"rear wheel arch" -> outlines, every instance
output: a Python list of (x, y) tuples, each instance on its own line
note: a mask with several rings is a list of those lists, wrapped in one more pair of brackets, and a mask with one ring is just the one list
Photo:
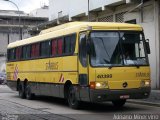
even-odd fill
[(69, 80), (67, 80), (64, 85), (64, 98), (67, 98), (68, 93), (69, 89), (69, 88), (72, 84), (73, 83)]

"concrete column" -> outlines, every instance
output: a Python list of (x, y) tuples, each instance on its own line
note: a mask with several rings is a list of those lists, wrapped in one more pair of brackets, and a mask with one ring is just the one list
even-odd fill
[(160, 35), (159, 37), (160, 33), (160, 29), (159, 24), (160, 26), (159, 21), (160, 23), (159, 18), (159, 11), (160, 3), (159, 5), (160, 2), (158, 0), (154, 0), (154, 17), (155, 31), (155, 40), (156, 54), (156, 63), (155, 63), (157, 67), (156, 68), (156, 88), (159, 89), (160, 89)]

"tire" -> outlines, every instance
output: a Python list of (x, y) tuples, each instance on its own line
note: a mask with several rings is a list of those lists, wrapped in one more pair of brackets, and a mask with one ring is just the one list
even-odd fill
[(25, 92), (24, 87), (21, 82), (20, 84), (19, 82), (18, 89), (19, 93), (19, 97), (23, 99), (25, 98)]
[(112, 102), (115, 107), (120, 108), (124, 106), (126, 102), (126, 99), (122, 100), (113, 100)]
[(26, 99), (31, 100), (33, 100), (34, 96), (34, 95), (31, 90), (31, 88), (29, 84), (28, 83), (25, 90), (27, 91), (25, 91), (26, 95)]
[(76, 97), (76, 92), (73, 86), (71, 84), (68, 90), (67, 99), (69, 106), (70, 107), (74, 109), (78, 109), (80, 104)]

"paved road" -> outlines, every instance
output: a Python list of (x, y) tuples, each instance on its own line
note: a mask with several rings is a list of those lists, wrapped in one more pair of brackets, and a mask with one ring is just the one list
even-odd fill
[(12, 119), (13, 120), (37, 120), (35, 119), (42, 120), (114, 120), (126, 120), (130, 119), (131, 120), (135, 119), (140, 120), (147, 120), (145, 119), (152, 120), (159, 120), (160, 118), (160, 107), (150, 106), (144, 105), (140, 105), (128, 103), (123, 108), (119, 109), (114, 108), (111, 103), (95, 104), (91, 104), (87, 103), (83, 104), (83, 105), (82, 109), (78, 110), (73, 110), (67, 106), (67, 104), (63, 99), (59, 99), (50, 97), (38, 97), (34, 100), (30, 101), (32, 100), (21, 99), (18, 97), (18, 93), (9, 89), (8, 87), (4, 85), (0, 85), (0, 120), (8, 120)]

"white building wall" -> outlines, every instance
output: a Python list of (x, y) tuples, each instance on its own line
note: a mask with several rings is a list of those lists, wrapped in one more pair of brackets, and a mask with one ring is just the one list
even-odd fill
[[(88, 13), (88, 0), (70, 0), (66, 1), (62, 0), (49, 0), (49, 20), (53, 20), (58, 18), (58, 13), (62, 11), (62, 16), (69, 15), (70, 20), (73, 17), (84, 13), (85, 14), (87, 15)], [(125, 0), (89, 0), (90, 10), (93, 10), (99, 8), (105, 9), (104, 8), (105, 5), (109, 5), (116, 4), (120, 2), (122, 2)]]
[(72, 0), (49, 0), (49, 20), (53, 20), (58, 18), (58, 13), (62, 12), (62, 16), (68, 15), (69, 13), (69, 2)]
[[(102, 9), (103, 10), (104, 10), (106, 5), (110, 5), (114, 4), (114, 5), (124, 1), (125, 0), (90, 0), (89, 2), (90, 10), (94, 10), (101, 7)], [(86, 3), (84, 4), (88, 4), (87, 3), (88, 0), (84, 0)], [(86, 12), (87, 12), (87, 11), (86, 10)]]
[(7, 34), (0, 33), (0, 45), (1, 43), (0, 52), (2, 53), (6, 53), (6, 49), (8, 44), (7, 42), (8, 42), (7, 38)]
[(2, 57), (1, 55), (0, 60), (0, 72), (5, 72), (6, 70), (6, 57), (4, 56)]
[(88, 7), (87, 0), (70, 0), (71, 2), (70, 1), (70, 6), (71, 6), (73, 7), (69, 7), (69, 16), (70, 18), (76, 16), (80, 14), (85, 13), (85, 15), (87, 15)]
[(44, 7), (45, 8), (41, 7), (43, 8), (34, 9), (36, 10), (31, 11), (29, 15), (31, 16), (38, 17), (47, 17), (48, 19), (49, 15), (49, 9)]
[(149, 60), (151, 68), (151, 72), (152, 88), (157, 88), (158, 86), (157, 82), (160, 80), (157, 78), (157, 74), (160, 74), (158, 73), (157, 72), (159, 68), (156, 67), (158, 67), (157, 65), (159, 64), (156, 62), (160, 60), (157, 59), (157, 55), (156, 44), (158, 40), (156, 38), (157, 34), (156, 36), (155, 32), (156, 34), (155, 30), (156, 32), (155, 25), (155, 17), (156, 15), (154, 13), (154, 3), (150, 4), (150, 5), (143, 8), (143, 17), (142, 21), (143, 20), (140, 24), (143, 26), (144, 30), (144, 31), (146, 38), (150, 40), (149, 43), (150, 43), (151, 53), (149, 56)]

